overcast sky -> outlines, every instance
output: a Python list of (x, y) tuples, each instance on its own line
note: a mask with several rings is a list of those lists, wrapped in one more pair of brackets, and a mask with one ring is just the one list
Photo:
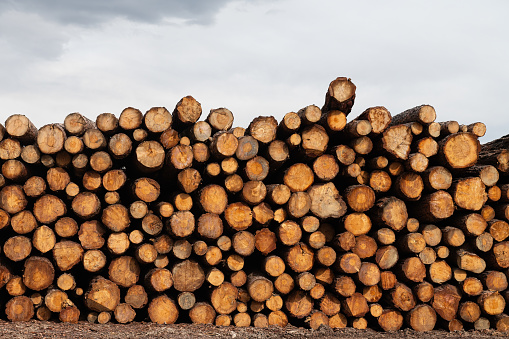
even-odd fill
[(170, 111), (183, 96), (192, 95), (203, 105), (203, 119), (211, 108), (228, 107), (235, 115), (235, 126), (246, 127), (255, 116), (274, 115), (279, 121), (285, 113), (313, 104), (322, 107), (329, 82), (339, 76), (350, 77), (357, 87), (357, 96), (350, 120), (370, 106), (384, 106), (393, 114), (424, 103), (435, 106), (439, 121), (456, 120), (465, 124), (478, 121), (486, 123), (488, 131), (482, 143), (509, 133), (509, 112), (507, 108), (509, 69), (509, 1), (497, 1), (420, 1), (228, 0), (108, 0), (0, 0), (0, 122), (15, 113), (25, 114), (39, 127), (47, 123), (62, 122), (68, 113), (79, 112), (94, 120), (99, 113), (112, 112), (118, 116), (124, 107), (132, 106), (144, 111), (154, 106), (166, 106)]

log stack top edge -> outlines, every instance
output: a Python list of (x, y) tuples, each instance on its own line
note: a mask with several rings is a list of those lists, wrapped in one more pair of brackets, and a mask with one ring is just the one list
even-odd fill
[(357, 88), (350, 78), (340, 76), (329, 84), (322, 107), (312, 104), (285, 114), (281, 121), (270, 115), (253, 116), (247, 127), (233, 127), (234, 115), (228, 108), (216, 108), (202, 116), (202, 104), (190, 95), (179, 100), (172, 110), (158, 105), (143, 111), (129, 106), (118, 115), (103, 112), (94, 120), (78, 112), (70, 113), (62, 123), (51, 123), (38, 128), (24, 114), (12, 114), (0, 128), (0, 294), (5, 310), (0, 316), (12, 321), (47, 320), (127, 323), (147, 319), (158, 324), (181, 322), (258, 327), (295, 325), (316, 328), (322, 325), (337, 328), (348, 326), (390, 331), (408, 327), (418, 331), (492, 328), (509, 332), (509, 318), (506, 311), (509, 289), (506, 273), (509, 261), (509, 136), (481, 145), (479, 140), (487, 128), (482, 122), (440, 121), (434, 107), (425, 103), (393, 115), (385, 106), (369, 107), (353, 119), (347, 119), (353, 108)]

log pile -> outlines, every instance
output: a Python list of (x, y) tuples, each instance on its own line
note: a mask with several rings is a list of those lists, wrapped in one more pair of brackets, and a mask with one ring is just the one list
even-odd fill
[(393, 116), (385, 107), (370, 107), (353, 120), (346, 119), (354, 104), (356, 88), (350, 79), (339, 78), (330, 83), (323, 108), (311, 105), (285, 115), (281, 121), (265, 116), (254, 118), (247, 128), (233, 127), (233, 114), (226, 108), (213, 109), (201, 122), (201, 104), (189, 95), (178, 102), (172, 113), (162, 106), (149, 109), (145, 114), (129, 106), (118, 117), (109, 113), (100, 114), (95, 122), (78, 113), (69, 114), (62, 123), (49, 124), (37, 129), (25, 115), (11, 115), (0, 128), (0, 226), (1, 238), (0, 282), (1, 317), (11, 321), (46, 320), (126, 323), (147, 320), (162, 324), (183, 322), (262, 327), (280, 325), (372, 328), (389, 332), (408, 327), (420, 332), (435, 329), (509, 329), (507, 268), (509, 263), (509, 136), (481, 145), (478, 140), (487, 130), (481, 122), (462, 125), (455, 121), (437, 122), (433, 106), (420, 105)]

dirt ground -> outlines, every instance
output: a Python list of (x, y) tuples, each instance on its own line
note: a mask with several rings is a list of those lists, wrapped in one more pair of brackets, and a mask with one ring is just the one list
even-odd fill
[(63, 338), (104, 338), (108, 339), (125, 338), (177, 338), (181, 339), (208, 338), (236, 338), (240, 339), (249, 338), (263, 339), (276, 338), (351, 338), (399, 338), (418, 339), (429, 338), (433, 339), (464, 338), (484, 338), (505, 337), (509, 335), (494, 331), (470, 331), (454, 332), (436, 331), (424, 333), (420, 333), (410, 330), (404, 330), (392, 333), (382, 333), (369, 330), (356, 330), (351, 328), (338, 330), (322, 327), (316, 331), (289, 326), (285, 328), (272, 327), (263, 329), (251, 327), (246, 328), (224, 327), (218, 327), (206, 325), (192, 325), (188, 324), (170, 325), (159, 325), (151, 323), (132, 323), (128, 325), (110, 324), (101, 325), (84, 322), (77, 324), (70, 324), (50, 322), (33, 321), (25, 323), (15, 323), (0, 321), (0, 338), (21, 338), (25, 339), (32, 338), (44, 339)]

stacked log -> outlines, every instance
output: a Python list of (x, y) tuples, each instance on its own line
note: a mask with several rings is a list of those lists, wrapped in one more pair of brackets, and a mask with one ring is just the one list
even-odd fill
[(355, 85), (348, 78), (338, 78), (329, 85), (323, 108), (313, 105), (286, 114), (279, 123), (274, 117), (261, 116), (253, 119), (247, 128), (233, 127), (233, 114), (226, 108), (213, 109), (201, 122), (202, 106), (191, 96), (183, 97), (172, 111), (156, 106), (145, 113), (129, 106), (118, 116), (103, 112), (93, 121), (78, 113), (69, 114), (62, 124), (48, 124), (39, 129), (24, 115), (11, 115), (0, 128), (0, 226), (2, 250), (0, 264), (0, 294), (5, 302), (5, 317), (12, 321), (57, 320), (74, 323), (81, 319), (99, 323), (145, 321), (166, 324), (184, 322), (263, 327), (279, 325), (373, 328), (389, 332), (407, 327), (417, 331), (495, 328), (505, 332), (509, 326), (509, 311), (504, 310), (509, 292), (505, 269), (509, 267), (509, 136), (481, 145), (478, 139), (485, 134), (485, 125), (479, 122), (461, 126), (457, 121), (437, 122), (434, 107), (424, 104), (394, 115), (382, 106), (368, 108), (352, 121), (347, 119), (355, 100)]

